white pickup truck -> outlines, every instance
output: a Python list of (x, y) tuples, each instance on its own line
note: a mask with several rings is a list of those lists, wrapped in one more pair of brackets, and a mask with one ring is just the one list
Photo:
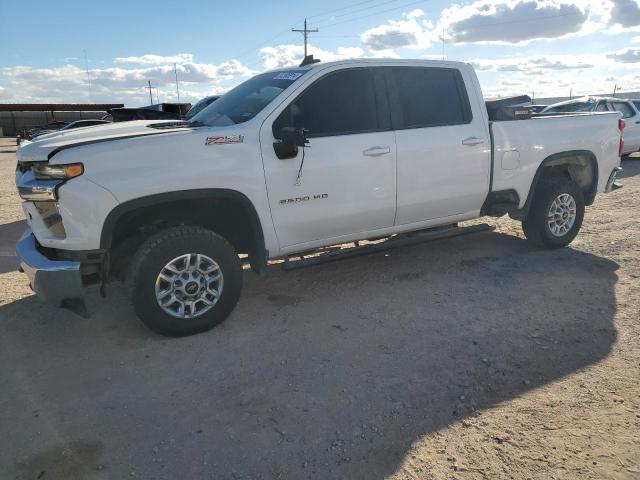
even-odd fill
[(104, 284), (113, 278), (125, 278), (138, 318), (154, 331), (175, 337), (211, 329), (230, 314), (239, 299), (243, 280), (243, 263), (262, 273), (269, 260), (342, 243), (418, 231), (487, 215), (505, 215), (521, 220), (527, 239), (550, 248), (567, 246), (581, 229), (585, 206), (593, 203), (596, 193), (614, 190), (622, 150), (624, 121), (617, 112), (498, 121), (490, 120), (476, 75), (470, 65), (455, 62), (368, 59), (314, 64), (262, 73), (235, 87), (188, 122), (133, 121), (46, 135), (19, 148), (16, 181), (29, 227), (15, 247), (21, 266), (38, 296), (62, 306), (83, 299), (83, 289), (90, 283)]

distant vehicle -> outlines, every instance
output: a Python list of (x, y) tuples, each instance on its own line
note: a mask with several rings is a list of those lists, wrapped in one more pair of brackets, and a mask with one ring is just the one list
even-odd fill
[(41, 127), (37, 127), (29, 131), (27, 139), (31, 140), (40, 136), (56, 132), (91, 126), (99, 125), (107, 123), (111, 123), (110, 121), (98, 119), (86, 119), (70, 122), (54, 122)]
[(84, 120), (80, 120), (72, 122), (58, 130), (63, 131), (73, 129), (105, 124), (112, 123), (111, 121), (99, 119), (88, 119)]
[(625, 99), (613, 97), (591, 97), (587, 96), (554, 104), (547, 107), (541, 112), (546, 114), (557, 113), (602, 112), (606, 112), (617, 111), (621, 113), (626, 124), (624, 132), (624, 145), (623, 156), (640, 150), (640, 108), (638, 108), (640, 101), (636, 100), (632, 101)]
[(20, 136), (25, 139), (30, 140), (36, 137), (45, 133), (49, 133), (55, 131), (57, 131), (66, 126), (70, 122), (58, 121), (54, 121), (56, 122), (51, 122), (45, 125), (39, 126), (34, 127), (27, 130)]
[(538, 113), (542, 112), (546, 107), (547, 109), (547, 105), (543, 105), (538, 104), (534, 105), (531, 105), (531, 112), (534, 113)]
[(215, 96), (209, 96), (204, 98), (200, 100), (189, 109), (184, 116), (184, 120), (189, 120), (220, 97), (219, 94)]
[(114, 122), (118, 122), (138, 120), (181, 120), (183, 115), (191, 107), (190, 103), (160, 103), (137, 108), (115, 108), (108, 111)]

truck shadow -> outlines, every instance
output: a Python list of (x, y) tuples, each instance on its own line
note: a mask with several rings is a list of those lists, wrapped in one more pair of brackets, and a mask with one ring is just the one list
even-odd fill
[[(10, 465), (18, 479), (36, 470), (64, 471), (65, 465), (42, 463), (43, 453), (62, 438), (69, 442), (99, 442), (104, 448), (94, 462), (114, 479), (134, 473), (143, 478), (382, 478), (396, 471), (416, 440), (482, 410), (573, 373), (606, 358), (616, 339), (614, 324), (617, 263), (569, 248), (553, 251), (534, 250), (522, 239), (495, 233), (482, 233), (285, 273), (274, 266), (265, 279), (246, 273), (243, 299), (229, 320), (209, 333), (177, 340), (163, 339), (145, 331), (122, 303), (123, 289), (112, 291), (115, 301), (94, 301), (92, 319), (83, 319), (59, 310), (51, 311), (31, 297), (0, 307), (0, 326), (3, 330), (0, 380), (12, 399), (0, 397), (0, 420), (14, 440), (0, 451), (0, 464)], [(33, 408), (50, 424), (37, 442), (32, 442), (34, 432), (42, 430), (40, 420), (32, 415)]]
[(634, 157), (625, 157), (622, 161), (620, 166), (624, 169), (619, 176), (621, 179), (633, 177), (640, 174), (640, 154), (634, 154)]

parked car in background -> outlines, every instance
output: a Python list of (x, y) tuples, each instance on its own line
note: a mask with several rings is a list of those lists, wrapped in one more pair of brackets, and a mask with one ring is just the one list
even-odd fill
[(53, 122), (41, 127), (36, 127), (29, 130), (26, 139), (31, 140), (46, 134), (91, 126), (100, 125), (111, 122), (107, 120), (95, 119), (84, 119), (71, 122)]
[(562, 113), (597, 112), (607, 112), (616, 111), (621, 113), (626, 125), (624, 132), (624, 145), (623, 156), (640, 150), (640, 108), (638, 108), (640, 101), (637, 100), (633, 101), (625, 99), (613, 97), (582, 97), (554, 104), (549, 106), (541, 112), (545, 114)]
[(184, 120), (189, 120), (220, 97), (219, 94), (215, 96), (209, 96), (204, 98), (200, 100), (189, 109), (184, 116)]
[(56, 122), (51, 122), (45, 125), (34, 127), (29, 129), (25, 131), (21, 134), (21, 138), (28, 140), (30, 140), (38, 136), (43, 134), (48, 133), (59, 130), (69, 124), (69, 122), (61, 121), (54, 121)]
[(621, 115), (616, 112), (497, 121), (486, 105), (474, 69), (467, 63), (419, 60), (363, 59), (313, 64), (261, 73), (236, 87), (187, 122), (137, 121), (50, 135), (18, 149), (17, 184), (28, 226), (16, 249), (20, 264), (37, 295), (56, 305), (82, 302), (85, 285), (124, 278), (136, 313), (149, 328), (168, 336), (188, 335), (212, 328), (229, 316), (241, 294), (244, 262), (257, 272), (265, 272), (268, 260), (315, 251), (327, 246), (442, 227), (481, 216), (509, 216), (520, 221), (528, 240), (547, 249), (567, 246), (579, 232), (587, 205), (593, 204), (597, 193), (616, 190), (623, 136)]
[(536, 105), (531, 105), (531, 107), (530, 108), (532, 113), (538, 113), (542, 112), (546, 107), (547, 109), (547, 105), (535, 104)]
[(73, 129), (86, 127), (105, 124), (112, 123), (112, 122), (108, 120), (96, 119), (87, 119), (85, 120), (80, 120), (72, 122), (61, 128), (60, 131), (63, 131)]

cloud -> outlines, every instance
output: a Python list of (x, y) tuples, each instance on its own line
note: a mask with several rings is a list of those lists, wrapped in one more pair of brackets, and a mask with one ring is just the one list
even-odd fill
[(624, 63), (636, 63), (640, 62), (640, 48), (628, 48), (615, 52), (609, 52), (606, 57), (617, 62)]
[[(86, 71), (72, 64), (68, 64), (59, 67), (51, 68), (36, 68), (25, 66), (5, 67), (1, 71), (6, 89), (4, 96), (20, 102), (88, 102), (92, 101), (141, 104), (148, 104), (148, 91), (144, 88), (150, 79), (154, 90), (158, 89), (163, 101), (175, 101), (175, 76), (173, 64), (157, 65), (135, 68), (114, 67), (97, 69), (91, 69), (89, 73), (91, 88), (89, 88)], [(182, 88), (181, 99), (194, 100), (207, 94), (218, 93), (229, 88), (220, 84), (229, 81), (237, 81), (255, 73), (235, 59), (219, 64), (210, 64), (186, 62), (177, 65), (178, 77)], [(203, 94), (189, 97), (189, 92), (203, 91)]]
[(416, 9), (411, 12), (403, 14), (405, 20), (389, 20), (388, 23), (374, 27), (363, 32), (360, 36), (361, 42), (373, 51), (383, 51), (406, 47), (423, 49), (430, 46), (429, 31), (433, 26), (429, 23), (419, 19), (425, 15), (421, 9)]
[(118, 64), (141, 65), (155, 65), (179, 63), (193, 63), (193, 54), (183, 53), (172, 56), (166, 56), (150, 54), (139, 56), (117, 57), (114, 59), (114, 63)]
[(592, 68), (596, 66), (595, 58), (582, 59), (566, 55), (538, 55), (540, 56), (517, 57), (502, 59), (477, 59), (469, 61), (477, 70), (484, 71), (509, 72), (521, 72), (529, 74), (541, 74), (547, 71), (575, 70)]
[(634, 0), (610, 0), (612, 5), (609, 22), (609, 25), (618, 25), (624, 28), (634, 27), (640, 25), (640, 5)]
[[(304, 56), (304, 48), (300, 45), (284, 44), (275, 46), (265, 47), (260, 50), (262, 61), (267, 70), (295, 66), (300, 64)], [(308, 54), (314, 55), (314, 58), (319, 59), (325, 62), (353, 58), (359, 58), (364, 56), (364, 50), (358, 47), (338, 47), (335, 52), (332, 52), (320, 49), (312, 45), (308, 45)]]
[(579, 33), (584, 29), (589, 18), (589, 8), (587, 2), (574, 2), (567, 0), (478, 0), (471, 4), (462, 6), (457, 4), (443, 10), (435, 33), (444, 27), (446, 36), (454, 43), (480, 42), (510, 44), (524, 43), (537, 39), (550, 39)]

